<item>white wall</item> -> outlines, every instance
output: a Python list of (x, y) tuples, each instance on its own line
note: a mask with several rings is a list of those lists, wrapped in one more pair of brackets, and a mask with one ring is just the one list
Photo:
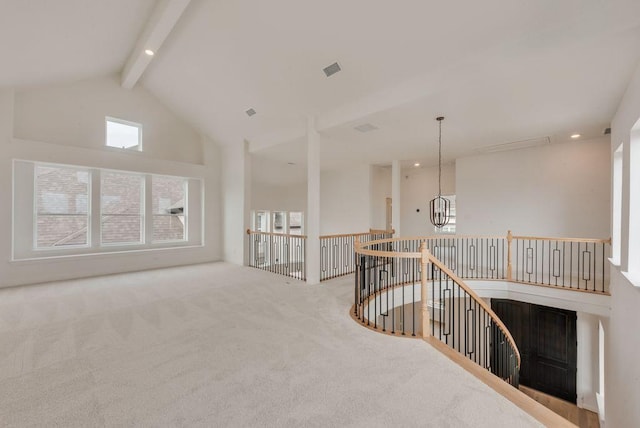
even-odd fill
[(624, 143), (623, 156), (621, 238), (621, 265), (611, 267), (611, 278), (612, 309), (609, 322), (605, 324), (605, 394), (606, 426), (612, 427), (640, 426), (640, 365), (637, 360), (640, 353), (640, 335), (635, 331), (640, 324), (640, 282), (634, 284), (621, 273), (629, 268), (629, 233), (630, 167), (639, 169), (640, 165), (631, 165), (629, 153), (630, 137), (631, 130), (640, 117), (640, 67), (635, 73), (612, 122), (611, 151), (615, 150), (620, 143)]
[(222, 193), (223, 215), (223, 227), (224, 235), (223, 242), (224, 260), (235, 264), (242, 265), (248, 262), (249, 253), (245, 250), (246, 230), (250, 228), (251, 184), (251, 160), (248, 150), (248, 142), (244, 141), (237, 144), (224, 146), (221, 151), (222, 155)]
[(599, 349), (598, 345), (599, 341), (599, 317), (585, 312), (577, 312), (577, 320), (576, 324), (577, 334), (577, 381), (576, 385), (577, 399), (577, 405), (582, 408), (585, 408), (594, 412), (598, 411), (596, 395), (599, 385)]
[(102, 149), (105, 143), (105, 115), (143, 124), (143, 141), (144, 155), (147, 157), (198, 164), (202, 164), (203, 158), (201, 138), (195, 130), (169, 110), (139, 84), (131, 90), (121, 88), (118, 75), (104, 77), (61, 85), (56, 85), (15, 91), (15, 113), (14, 136), (20, 139), (44, 142), (69, 146)]
[[(220, 215), (218, 208), (220, 199), (220, 158), (215, 144), (203, 140), (199, 135), (161, 105), (142, 88), (128, 92), (121, 89), (109, 79), (98, 80), (65, 86), (45, 87), (27, 91), (4, 91), (0, 93), (0, 230), (0, 287), (147, 269), (219, 260), (221, 256)], [(140, 251), (52, 258), (36, 260), (12, 260), (12, 159), (19, 159), (159, 174), (176, 175), (202, 179), (204, 183), (204, 243), (183, 248), (144, 250)], [(146, 135), (164, 135), (165, 126), (172, 127), (170, 139), (146, 139), (145, 151), (141, 153), (103, 147), (104, 115), (122, 116), (126, 112), (133, 114), (129, 118), (143, 122)], [(184, 141), (184, 152), (180, 154), (182, 149), (174, 141)], [(174, 159), (190, 160), (194, 162), (179, 162)], [(157, 125), (162, 131), (156, 132)], [(13, 138), (18, 133), (20, 138)]]
[(606, 238), (610, 236), (609, 218), (611, 171), (609, 143), (608, 137), (590, 140), (548, 145), (457, 159), (456, 164), (457, 229), (460, 234), (506, 234), (509, 228), (517, 235), (581, 237)]
[(257, 210), (280, 211), (297, 211), (306, 212), (306, 201), (307, 187), (306, 182), (297, 183), (289, 185), (273, 185), (253, 180), (252, 183), (252, 197), (251, 210)]
[(378, 229), (386, 229), (386, 198), (391, 198), (392, 189), (391, 188), (391, 168), (389, 167), (371, 166), (371, 202), (371, 211), (370, 215), (371, 221), (371, 228)]
[(320, 235), (363, 232), (368, 231), (371, 223), (370, 218), (371, 213), (370, 196), (370, 167), (366, 165), (354, 165), (348, 168), (336, 170), (321, 171), (320, 226)]
[[(434, 227), (430, 222), (429, 213), (429, 201), (438, 195), (438, 167), (403, 168), (401, 187), (401, 220), (402, 236), (431, 236), (435, 234)], [(456, 194), (456, 168), (454, 164), (443, 165), (442, 172), (442, 195)]]

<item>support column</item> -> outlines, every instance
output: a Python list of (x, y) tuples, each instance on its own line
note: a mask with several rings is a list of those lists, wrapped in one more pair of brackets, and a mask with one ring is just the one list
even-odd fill
[(307, 202), (306, 223), (306, 270), (307, 284), (318, 284), (320, 281), (320, 242), (319, 238), (320, 234), (320, 136), (316, 130), (315, 117), (308, 117), (307, 122)]
[(401, 183), (402, 177), (400, 161), (395, 159), (392, 163), (392, 226), (395, 231), (394, 237), (402, 236), (401, 231), (401, 224), (400, 220), (401, 216)]
[(224, 260), (240, 265), (247, 265), (248, 259), (246, 240), (246, 230), (250, 224), (251, 195), (250, 191), (251, 185), (251, 178), (250, 157), (247, 140), (239, 144), (225, 146), (222, 153), (223, 157), (222, 172), (224, 212), (223, 217), (224, 245)]

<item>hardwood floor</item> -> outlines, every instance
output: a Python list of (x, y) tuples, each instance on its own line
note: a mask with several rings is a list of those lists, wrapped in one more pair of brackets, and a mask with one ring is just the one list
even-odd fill
[(600, 428), (598, 414), (588, 410), (579, 408), (574, 404), (521, 385), (519, 389), (526, 394), (540, 403), (581, 428)]

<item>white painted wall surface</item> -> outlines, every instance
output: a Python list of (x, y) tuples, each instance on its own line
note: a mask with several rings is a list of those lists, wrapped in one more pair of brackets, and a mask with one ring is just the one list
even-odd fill
[(280, 211), (297, 211), (306, 212), (306, 200), (307, 188), (306, 181), (289, 185), (274, 185), (253, 180), (252, 183), (252, 199), (251, 208), (253, 211), (257, 210)]
[(517, 235), (609, 238), (611, 171), (609, 138), (555, 144), (464, 158), (456, 160), (457, 227), (460, 234), (506, 234), (509, 228)]
[(370, 218), (371, 213), (370, 204), (370, 167), (366, 165), (354, 165), (344, 169), (322, 171), (320, 189), (320, 235), (362, 232), (368, 231), (371, 223)]
[(371, 198), (371, 211), (370, 215), (371, 221), (371, 228), (378, 229), (386, 229), (386, 198), (391, 198), (391, 171), (390, 167), (371, 166), (371, 192), (370, 190)]
[(599, 362), (598, 351), (599, 319), (597, 316), (583, 312), (577, 312), (577, 321), (576, 325), (577, 333), (577, 382), (576, 387), (578, 407), (584, 408), (597, 413), (598, 409), (596, 395), (599, 385)]
[[(12, 138), (14, 126), (14, 99), (11, 91), (5, 91), (0, 96), (0, 188), (3, 202), (0, 209), (0, 287), (148, 269), (220, 260), (221, 254), (220, 223), (219, 213), (214, 207), (219, 206), (220, 177), (219, 172), (219, 157), (216, 146), (212, 142), (207, 143), (206, 163), (202, 165), (202, 157), (198, 164), (153, 158), (148, 152), (136, 153), (118, 150), (106, 150), (102, 147), (86, 147)], [(202, 179), (204, 183), (203, 202), (208, 210), (206, 216), (201, 216), (204, 223), (204, 242), (198, 236), (188, 247), (180, 248), (145, 250), (130, 252), (89, 254), (78, 257), (59, 257), (36, 260), (12, 261), (12, 159), (19, 159), (93, 167), (192, 177)], [(142, 103), (136, 107), (144, 110), (148, 107), (146, 103)], [(31, 116), (31, 112), (23, 109), (21, 115)], [(205, 142), (199, 139), (200, 153)], [(103, 121), (96, 125), (102, 133)], [(102, 108), (87, 106), (88, 110)], [(138, 95), (134, 94), (131, 99), (135, 100)], [(101, 101), (88, 97), (97, 103)], [(188, 137), (194, 132), (189, 130)], [(87, 103), (91, 101), (79, 100)]]
[(233, 145), (226, 145), (221, 148), (222, 158), (221, 172), (222, 176), (223, 234), (223, 260), (240, 265), (243, 265), (248, 257), (245, 253), (246, 229), (250, 228), (251, 179), (250, 170), (250, 157), (247, 150), (247, 141)]
[[(431, 236), (435, 234), (434, 226), (430, 223), (429, 212), (429, 201), (438, 195), (438, 171), (437, 167), (404, 168), (402, 172), (402, 185), (401, 220), (403, 236)], [(454, 164), (443, 165), (442, 172), (442, 195), (456, 194), (456, 168)]]
[(69, 146), (108, 150), (105, 146), (105, 115), (143, 124), (143, 148), (145, 156), (154, 158), (198, 164), (202, 164), (203, 156), (200, 135), (189, 125), (170, 111), (141, 85), (129, 90), (122, 88), (119, 83), (119, 77), (117, 75), (66, 84), (15, 91), (15, 119), (14, 136), (21, 139), (44, 142)]
[(640, 67), (635, 72), (612, 122), (611, 153), (623, 142), (622, 208), (621, 227), (621, 266), (612, 266), (611, 277), (612, 308), (609, 322), (605, 324), (605, 410), (607, 427), (640, 426), (640, 365), (637, 360), (640, 353), (640, 336), (635, 331), (640, 324), (640, 282), (634, 285), (621, 273), (629, 268), (629, 235), (630, 167), (639, 169), (640, 165), (631, 165), (629, 153), (630, 137), (631, 130), (640, 117)]

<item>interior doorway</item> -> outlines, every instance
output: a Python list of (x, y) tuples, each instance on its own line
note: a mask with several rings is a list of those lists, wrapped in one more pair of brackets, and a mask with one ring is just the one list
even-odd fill
[(492, 299), (491, 306), (494, 311), (507, 327), (511, 333), (521, 354), (520, 384), (576, 404), (577, 344), (577, 335), (576, 326), (577, 312), (510, 300)]

